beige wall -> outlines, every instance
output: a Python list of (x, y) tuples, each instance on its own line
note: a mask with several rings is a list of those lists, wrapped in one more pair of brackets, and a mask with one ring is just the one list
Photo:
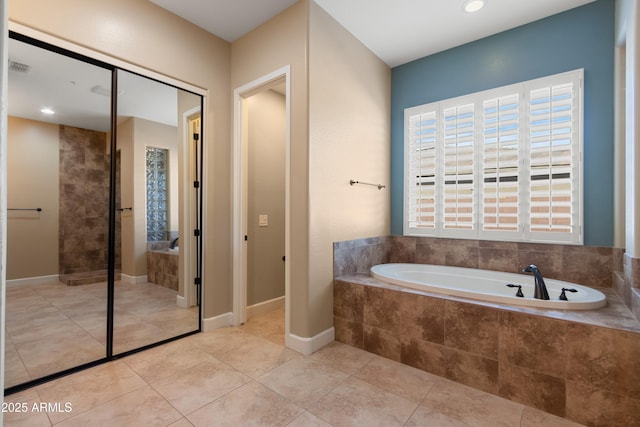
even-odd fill
[[(310, 317), (314, 328), (312, 333), (317, 333), (333, 325), (332, 306), (333, 242), (358, 238), (386, 235), (390, 232), (390, 68), (378, 58), (315, 3), (310, 1), (309, 48), (309, 195), (309, 234), (310, 244), (309, 297)], [(385, 189), (379, 190), (375, 187), (348, 184), (350, 179), (385, 185)]]
[(238, 88), (285, 66), (290, 65), (291, 84), (289, 99), (291, 112), (290, 147), (290, 197), (291, 201), (290, 214), (290, 259), (286, 261), (290, 269), (290, 304), (289, 308), (290, 322), (290, 332), (300, 337), (310, 337), (312, 329), (307, 314), (309, 309), (308, 290), (309, 251), (308, 226), (308, 132), (307, 57), (308, 2), (302, 0), (261, 26), (234, 42), (231, 51), (231, 90)]
[[(248, 232), (249, 239), (247, 243), (247, 302), (248, 306), (285, 296), (285, 270), (282, 258), (285, 254), (285, 160), (286, 120), (285, 97), (271, 90), (267, 90), (247, 98), (248, 158)], [(259, 226), (259, 215), (268, 215), (268, 226)]]
[(204, 296), (205, 318), (231, 311), (231, 198), (229, 126), (229, 66), (230, 44), (183, 20), (146, 0), (63, 0), (52, 2), (48, 0), (10, 0), (8, 6), (9, 20), (136, 65), (208, 90), (206, 105), (204, 144), (208, 172), (203, 186), (206, 196), (206, 213), (204, 274), (205, 284)]
[[(290, 264), (291, 272), (290, 299), (291, 333), (303, 337), (312, 337), (332, 326), (332, 241), (388, 234), (390, 228), (389, 195), (390, 69), (313, 2), (302, 0), (278, 16), (232, 44), (231, 89), (239, 87), (286, 65), (291, 64), (291, 189), (291, 221)], [(388, 188), (380, 193), (376, 188), (350, 187), (348, 182), (350, 178), (384, 183)]]
[(7, 152), (7, 208), (42, 208), (42, 212), (8, 212), (7, 229), (7, 280), (58, 274), (59, 234), (59, 129), (57, 125), (14, 117), (9, 117), (8, 123)]

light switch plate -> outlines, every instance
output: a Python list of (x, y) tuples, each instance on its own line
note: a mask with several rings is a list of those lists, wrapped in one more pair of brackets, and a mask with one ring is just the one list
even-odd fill
[(260, 214), (258, 220), (258, 226), (261, 227), (267, 227), (268, 225), (268, 215), (264, 214)]

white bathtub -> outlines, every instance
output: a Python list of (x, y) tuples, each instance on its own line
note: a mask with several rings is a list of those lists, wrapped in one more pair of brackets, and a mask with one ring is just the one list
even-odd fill
[[(390, 283), (418, 290), (491, 302), (514, 305), (555, 309), (584, 310), (601, 308), (606, 305), (606, 297), (603, 293), (588, 287), (568, 282), (544, 278), (551, 300), (542, 300), (533, 298), (534, 290), (534, 275), (509, 273), (467, 268), (422, 264), (406, 264), (392, 263), (377, 265), (371, 268), (371, 273), (374, 278)], [(577, 289), (576, 293), (565, 292), (569, 301), (559, 300), (562, 288), (568, 288)], [(522, 291), (525, 297), (516, 297), (517, 288), (509, 288), (507, 284), (522, 285)]]

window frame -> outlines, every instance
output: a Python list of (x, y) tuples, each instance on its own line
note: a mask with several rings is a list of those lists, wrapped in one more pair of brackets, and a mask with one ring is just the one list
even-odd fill
[[(582, 245), (584, 241), (583, 210), (584, 200), (583, 196), (584, 174), (583, 169), (584, 69), (570, 71), (448, 99), (411, 107), (404, 109), (404, 189), (403, 234), (411, 236), (423, 236), (523, 242), (556, 243)], [(571, 83), (570, 114), (570, 189), (565, 192), (571, 196), (569, 203), (571, 207), (569, 231), (563, 232), (531, 230), (531, 170), (532, 134), (531, 96), (534, 91), (544, 88), (558, 88)], [(515, 94), (518, 96), (518, 128), (517, 193), (517, 220), (518, 226), (516, 231), (484, 230), (484, 223), (485, 143), (484, 135), (485, 102)], [(443, 138), (438, 134), (444, 131), (444, 109), (473, 104), (473, 183), (472, 187), (473, 203), (472, 229), (445, 229), (444, 218), (444, 206), (442, 200), (444, 187)], [(413, 153), (410, 123), (419, 115), (435, 115), (435, 140), (434, 147), (435, 155), (433, 184), (435, 189), (433, 206), (435, 221), (432, 228), (413, 226), (412, 215), (411, 206), (421, 208), (427, 205), (418, 202), (414, 205), (412, 201), (420, 191), (415, 187), (427, 174), (413, 176), (411, 166), (420, 156), (411, 157)], [(550, 135), (549, 150), (550, 159), (549, 164), (551, 179), (548, 186), (553, 193), (553, 172), (557, 166), (554, 162), (555, 156), (561, 151), (556, 144), (557, 139)], [(550, 115), (548, 132), (552, 135), (555, 123)], [(548, 202), (549, 208), (553, 202)]]

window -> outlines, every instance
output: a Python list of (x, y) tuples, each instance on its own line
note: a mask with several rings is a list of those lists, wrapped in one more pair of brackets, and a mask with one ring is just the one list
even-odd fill
[(147, 216), (147, 241), (155, 241), (168, 240), (168, 211), (167, 172), (168, 150), (154, 147), (146, 147), (146, 172)]
[(406, 235), (423, 235), (497, 240), (582, 243), (582, 69), (447, 100), (405, 109), (405, 190), (404, 231)]

